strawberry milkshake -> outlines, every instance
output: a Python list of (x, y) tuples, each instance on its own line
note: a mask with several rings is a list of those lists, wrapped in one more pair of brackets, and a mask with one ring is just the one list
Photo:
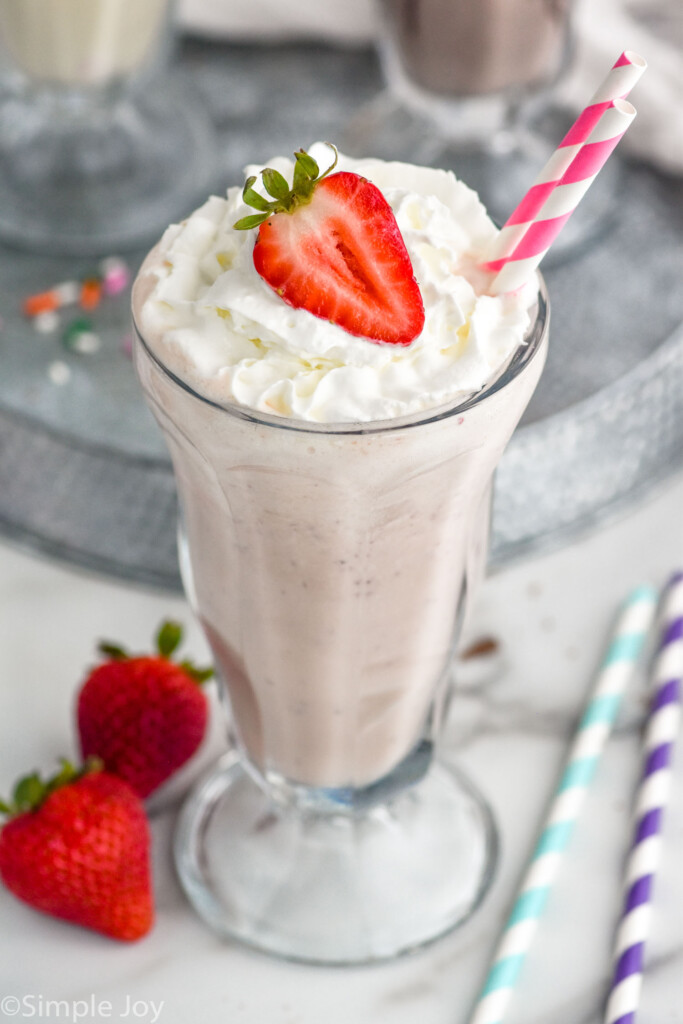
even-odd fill
[[(415, 795), (434, 782), (431, 753), (448, 689), (448, 674), (462, 616), (482, 576), (487, 548), (492, 475), (538, 381), (546, 351), (546, 305), (536, 282), (514, 295), (491, 297), (479, 264), (497, 231), (474, 193), (449, 172), (340, 156), (318, 143), (293, 161), (278, 157), (267, 169), (247, 168), (247, 185), (211, 199), (182, 224), (170, 228), (145, 261), (133, 291), (137, 370), (149, 403), (165, 435), (175, 467), (182, 518), (181, 562), (186, 589), (209, 639), (229, 699), (242, 765), (275, 802), (353, 815), (413, 783)], [(414, 904), (410, 927), (394, 922), (392, 939), (332, 941), (328, 952), (318, 931), (301, 924), (302, 945), (293, 940), (291, 919), (267, 940), (257, 926), (226, 923), (225, 900), (190, 896), (217, 928), (288, 956), (338, 963), (392, 954), (464, 918), (479, 898), (492, 861), (490, 828), (476, 798), (459, 790), (464, 802), (451, 818), (470, 838), (442, 844), (444, 881), (460, 863), (459, 895), (432, 894), (424, 921)], [(437, 843), (445, 796), (436, 796), (424, 834)], [(439, 876), (439, 857), (422, 848)], [(240, 846), (231, 824), (231, 858)], [(181, 875), (193, 875), (184, 853)]]

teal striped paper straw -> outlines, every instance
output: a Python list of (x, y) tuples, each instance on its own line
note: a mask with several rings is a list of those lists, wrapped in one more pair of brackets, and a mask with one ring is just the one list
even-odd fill
[(561, 777), (542, 831), (492, 962), (490, 970), (470, 1024), (498, 1024), (502, 1022), (583, 804), (619, 710), (623, 694), (633, 674), (655, 614), (657, 594), (653, 587), (643, 586), (633, 591), (624, 604), (590, 698), (572, 743), (564, 771)]

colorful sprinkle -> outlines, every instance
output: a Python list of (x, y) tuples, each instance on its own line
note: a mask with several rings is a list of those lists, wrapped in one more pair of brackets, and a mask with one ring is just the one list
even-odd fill
[(100, 336), (95, 332), (93, 321), (86, 317), (80, 317), (73, 320), (64, 331), (62, 337), (62, 341), (66, 349), (83, 354), (91, 354), (100, 348)]
[(125, 262), (121, 259), (117, 257), (110, 257), (101, 261), (99, 268), (102, 279), (103, 292), (109, 297), (113, 297), (124, 291), (130, 282), (130, 272)]
[(24, 300), (22, 308), (25, 315), (32, 318), (44, 313), (55, 311), (59, 308), (60, 304), (59, 297), (55, 289), (51, 290), (29, 296)]
[(76, 334), (81, 332), (94, 330), (94, 325), (92, 320), (87, 317), (78, 317), (69, 323), (63, 335), (63, 341), (68, 342)]
[(83, 281), (80, 288), (79, 305), (85, 310), (92, 310), (98, 307), (101, 301), (102, 293), (102, 284), (100, 280), (96, 278), (88, 278)]

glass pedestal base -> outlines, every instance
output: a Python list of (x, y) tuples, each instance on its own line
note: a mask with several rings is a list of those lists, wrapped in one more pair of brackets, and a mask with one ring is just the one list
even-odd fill
[(144, 89), (118, 96), (53, 93), (47, 90), (4, 95), (0, 101), (0, 237), (16, 245), (45, 252), (103, 255), (155, 241), (169, 223), (179, 219), (206, 197), (215, 167), (214, 131), (199, 100), (178, 81), (165, 77), (151, 83)]
[(277, 802), (244, 770), (236, 754), (227, 754), (191, 796), (180, 814), (175, 843), (176, 864), (182, 885), (198, 913), (217, 932), (267, 953), (293, 960), (330, 965), (359, 964), (391, 958), (416, 949), (465, 922), (489, 888), (496, 860), (497, 838), (491, 813), (479, 793), (459, 771), (435, 761), (422, 781), (365, 810), (316, 811)]

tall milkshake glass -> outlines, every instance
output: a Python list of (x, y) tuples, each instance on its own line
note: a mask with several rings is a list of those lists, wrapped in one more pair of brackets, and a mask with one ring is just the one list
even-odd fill
[(283, 957), (321, 963), (357, 963), (390, 957), (420, 946), (465, 920), (480, 901), (491, 879), (496, 850), (495, 828), (485, 801), (461, 772), (439, 757), (437, 743), (450, 688), (449, 675), (461, 620), (482, 575), (486, 558), (492, 477), (504, 449), (536, 386), (545, 359), (549, 314), (545, 292), (540, 293), (525, 340), (495, 380), (474, 396), (403, 418), (366, 423), (316, 424), (210, 401), (164, 365), (139, 328), (139, 311), (149, 289), (144, 266), (134, 291), (136, 366), (147, 400), (165, 436), (173, 460), (181, 508), (180, 557), (186, 592), (209, 640), (230, 712), (231, 749), (185, 805), (178, 830), (176, 856), (181, 881), (198, 912), (219, 932)]

